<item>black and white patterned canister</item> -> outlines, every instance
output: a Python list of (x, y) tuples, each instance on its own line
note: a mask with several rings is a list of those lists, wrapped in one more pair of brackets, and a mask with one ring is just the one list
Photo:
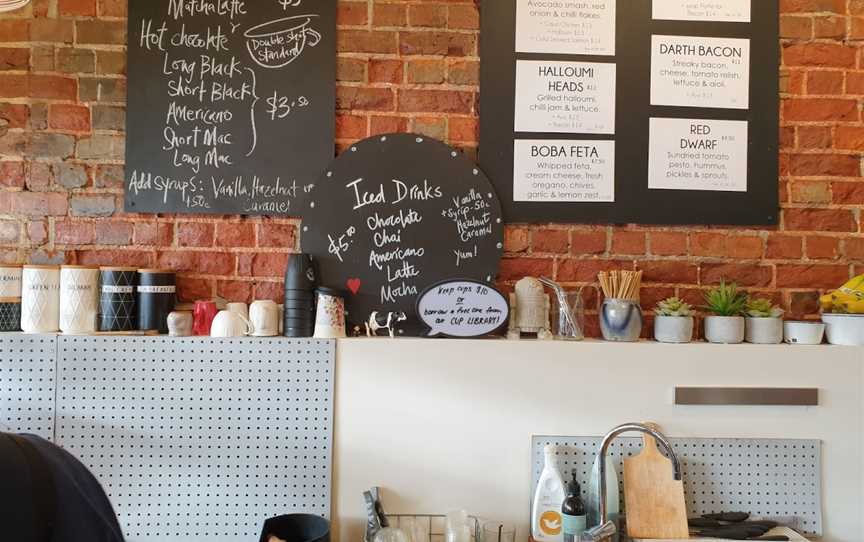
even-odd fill
[(138, 318), (136, 296), (138, 273), (137, 268), (111, 267), (101, 267), (100, 272), (100, 293), (99, 331), (106, 332), (119, 332), (136, 330)]
[(176, 275), (172, 271), (148, 269), (143, 269), (139, 271), (137, 291), (138, 295), (138, 326), (140, 330), (149, 331), (157, 330), (162, 334), (168, 334), (167, 317), (174, 310), (176, 302)]
[(22, 266), (4, 264), (0, 266), (0, 332), (13, 332), (21, 330), (21, 295), (22, 289), (21, 285), (22, 271)]

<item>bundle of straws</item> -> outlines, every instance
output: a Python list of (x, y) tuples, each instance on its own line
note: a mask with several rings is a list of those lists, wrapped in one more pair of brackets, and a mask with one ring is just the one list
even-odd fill
[(0, 12), (4, 12), (16, 10), (25, 6), (31, 1), (29, 0), (0, 0)]
[(640, 297), (641, 284), (643, 272), (637, 271), (615, 270), (617, 271), (605, 272), (599, 273), (598, 278), (605, 297), (609, 299), (620, 299), (638, 302)]

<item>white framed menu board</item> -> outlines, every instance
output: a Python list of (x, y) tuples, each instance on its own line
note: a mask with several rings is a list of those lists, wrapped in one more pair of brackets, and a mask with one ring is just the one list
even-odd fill
[(778, 220), (779, 45), (778, 0), (492, 0), (484, 0), (482, 8), (480, 164), (497, 188), (507, 222), (557, 222), (739, 225), (776, 224)]

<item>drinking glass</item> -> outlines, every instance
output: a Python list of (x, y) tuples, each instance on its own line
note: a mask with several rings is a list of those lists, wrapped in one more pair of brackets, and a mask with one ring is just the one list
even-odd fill
[(582, 287), (577, 290), (565, 290), (563, 296), (559, 298), (554, 292), (550, 297), (553, 327), (553, 332), (556, 339), (564, 340), (579, 341), (584, 340), (584, 304), (582, 294)]
[(515, 542), (515, 528), (512, 524), (496, 521), (488, 521), (483, 524), (482, 531), (482, 538), (481, 542)]

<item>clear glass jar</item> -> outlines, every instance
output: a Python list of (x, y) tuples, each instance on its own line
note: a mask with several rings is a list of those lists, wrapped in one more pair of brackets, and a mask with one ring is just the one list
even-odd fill
[(563, 296), (559, 297), (553, 292), (550, 296), (554, 338), (560, 340), (580, 341), (584, 339), (584, 303), (582, 295), (582, 287), (574, 290), (565, 289)]

